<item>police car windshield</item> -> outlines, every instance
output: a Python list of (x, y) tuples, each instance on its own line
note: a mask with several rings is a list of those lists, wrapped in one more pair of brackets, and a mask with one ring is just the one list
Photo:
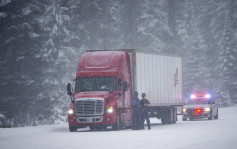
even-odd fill
[(195, 99), (190, 99), (187, 104), (191, 105), (196, 104), (209, 104), (210, 103), (209, 100), (208, 100), (204, 98), (199, 98)]
[(86, 78), (82, 77), (84, 78), (79, 78), (76, 80), (75, 89), (76, 92), (80, 92), (97, 91), (108, 91), (112, 90), (115, 91), (116, 87), (116, 78), (114, 77), (84, 77)]

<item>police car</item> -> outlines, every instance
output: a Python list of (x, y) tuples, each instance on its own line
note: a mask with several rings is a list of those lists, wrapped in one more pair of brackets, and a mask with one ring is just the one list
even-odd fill
[(189, 99), (186, 105), (183, 106), (182, 113), (182, 117), (183, 121), (186, 121), (187, 119), (191, 120), (195, 119), (208, 118), (208, 120), (209, 120), (213, 119), (211, 118), (218, 119), (218, 108), (215, 102), (212, 98), (211, 94), (207, 93), (203, 93), (205, 94), (191, 94)]

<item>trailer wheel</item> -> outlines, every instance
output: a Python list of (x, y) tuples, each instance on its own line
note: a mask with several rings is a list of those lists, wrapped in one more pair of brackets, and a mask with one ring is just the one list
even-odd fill
[(77, 130), (77, 128), (75, 127), (69, 126), (69, 127), (70, 132), (76, 132)]
[(161, 117), (162, 124), (170, 124), (174, 123), (174, 118), (175, 120), (174, 115), (174, 111), (173, 113), (174, 109), (175, 108), (171, 107), (169, 108), (165, 108)]
[(112, 127), (113, 130), (119, 130), (121, 126), (120, 123), (120, 113), (121, 112), (117, 111), (116, 122)]

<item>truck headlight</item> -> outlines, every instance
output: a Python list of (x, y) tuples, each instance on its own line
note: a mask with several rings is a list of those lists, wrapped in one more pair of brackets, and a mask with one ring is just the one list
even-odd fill
[(70, 108), (68, 110), (68, 115), (73, 115), (74, 114), (74, 110)]
[(182, 109), (183, 113), (186, 113), (187, 109), (186, 111), (186, 108), (184, 108)]
[(209, 107), (208, 107), (204, 108), (205, 113), (206, 112), (208, 112), (212, 109)]
[(106, 109), (106, 113), (108, 113), (109, 114), (114, 112), (114, 108), (112, 106)]

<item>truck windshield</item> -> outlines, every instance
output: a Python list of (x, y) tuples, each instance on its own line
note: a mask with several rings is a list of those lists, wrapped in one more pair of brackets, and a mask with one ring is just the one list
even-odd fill
[(193, 99), (188, 101), (189, 106), (190, 105), (197, 104), (208, 104), (211, 102), (209, 100), (202, 98), (196, 98), (198, 99)]
[(83, 78), (79, 78), (76, 80), (75, 89), (76, 92), (80, 92), (95, 91), (105, 91), (114, 90), (112, 91), (116, 90), (116, 78), (114, 77), (93, 77), (87, 78), (81, 77)]

